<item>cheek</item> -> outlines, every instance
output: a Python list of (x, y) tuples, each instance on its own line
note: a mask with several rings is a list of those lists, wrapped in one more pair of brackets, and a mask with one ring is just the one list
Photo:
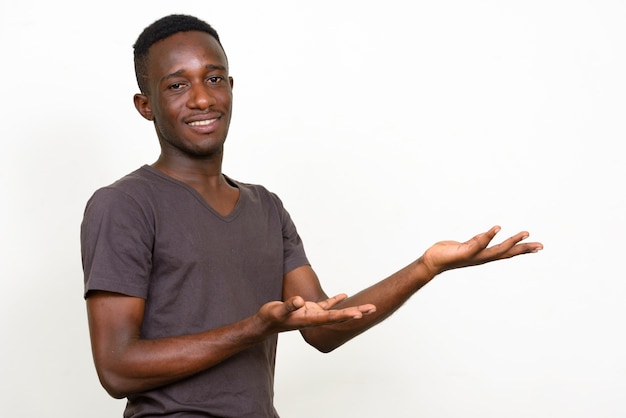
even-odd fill
[(164, 101), (160, 104), (159, 109), (159, 113), (161, 117), (165, 121), (170, 122), (174, 122), (179, 116), (182, 108), (184, 110), (185, 101), (180, 98), (176, 98), (176, 100), (170, 100)]
[(224, 92), (224, 94), (220, 95), (220, 96), (219, 100), (223, 107), (227, 108), (230, 111), (232, 108), (232, 101), (233, 99), (232, 92)]

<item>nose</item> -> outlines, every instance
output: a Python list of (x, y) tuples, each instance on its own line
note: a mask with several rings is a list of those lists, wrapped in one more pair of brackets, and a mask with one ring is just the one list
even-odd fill
[(205, 110), (210, 108), (216, 101), (215, 97), (210, 90), (210, 88), (203, 84), (194, 84), (191, 88), (187, 106), (193, 109), (200, 109)]

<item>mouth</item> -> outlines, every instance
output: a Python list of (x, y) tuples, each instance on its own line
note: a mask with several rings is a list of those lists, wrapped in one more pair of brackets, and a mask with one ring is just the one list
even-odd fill
[(214, 113), (211, 115), (199, 115), (190, 118), (185, 122), (188, 127), (198, 134), (203, 135), (210, 134), (217, 130), (219, 125), (220, 125), (221, 115)]
[(217, 118), (211, 118), (213, 119), (200, 120), (187, 122), (188, 126), (199, 127), (208, 126), (214, 123), (219, 119)]

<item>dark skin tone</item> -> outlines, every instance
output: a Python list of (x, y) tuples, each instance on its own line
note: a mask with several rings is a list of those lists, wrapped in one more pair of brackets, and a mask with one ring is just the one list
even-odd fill
[[(464, 242), (444, 241), (435, 244), (420, 257), (396, 273), (351, 297), (341, 294), (328, 298), (311, 266), (302, 266), (283, 276), (283, 299), (262, 305), (256, 314), (239, 322), (196, 334), (149, 340), (142, 338), (140, 333), (145, 303), (143, 299), (101, 291), (89, 293), (87, 300), (87, 308), (94, 360), (102, 384), (111, 395), (118, 398), (177, 381), (209, 368), (276, 333), (299, 330), (307, 342), (321, 351), (328, 353), (391, 315), (417, 291), (437, 275), (447, 270), (477, 265), (539, 251), (543, 246), (536, 242), (523, 242), (529, 235), (523, 231), (495, 245), (490, 245), (500, 228), (496, 226)], [(153, 166), (166, 174), (191, 186), (217, 211), (223, 215), (230, 213), (238, 202), (239, 190), (227, 182), (221, 171), (224, 146), (231, 115), (233, 81), (228, 72), (228, 63), (221, 47), (209, 34), (191, 31), (179, 33), (154, 44), (149, 51), (148, 74), (148, 91), (134, 96), (135, 106), (141, 115), (154, 123), (162, 152)]]

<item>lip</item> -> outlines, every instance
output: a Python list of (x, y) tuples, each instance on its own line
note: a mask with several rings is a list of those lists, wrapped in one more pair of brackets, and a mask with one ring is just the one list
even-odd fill
[(190, 128), (199, 133), (208, 133), (213, 132), (216, 128), (221, 118), (221, 114), (215, 113), (206, 114), (194, 116), (189, 118), (185, 120), (185, 124)]

